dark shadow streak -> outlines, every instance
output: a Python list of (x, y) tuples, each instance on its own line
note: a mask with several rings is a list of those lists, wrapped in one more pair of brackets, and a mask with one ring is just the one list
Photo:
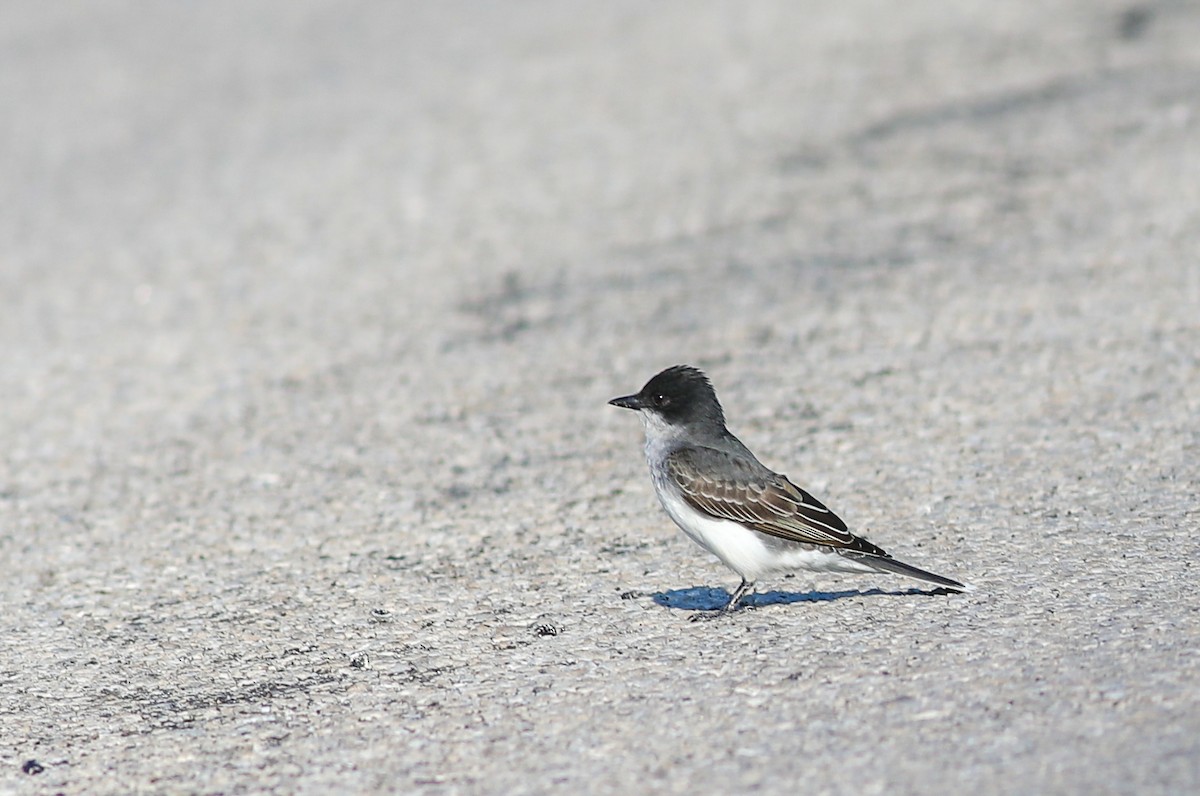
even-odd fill
[[(782, 605), (806, 602), (829, 602), (845, 598), (877, 596), (899, 597), (906, 596), (935, 596), (953, 593), (940, 588), (926, 589), (912, 588), (904, 590), (884, 590), (876, 588), (867, 590), (852, 590), (832, 592), (795, 592), (773, 591), (754, 593), (743, 598), (742, 605), (747, 608), (758, 608), (771, 605)], [(678, 589), (653, 594), (652, 599), (657, 605), (681, 610), (698, 611), (713, 611), (723, 608), (730, 599), (730, 593), (724, 589), (709, 587), (693, 587), (686, 589)]]
[(956, 101), (936, 106), (906, 110), (866, 127), (850, 137), (851, 143), (856, 145), (892, 137), (899, 134), (931, 128), (954, 122), (978, 123), (1027, 111), (1040, 109), (1077, 98), (1094, 89), (1100, 81), (1091, 76), (1079, 78), (1062, 78), (1037, 86), (986, 96)]

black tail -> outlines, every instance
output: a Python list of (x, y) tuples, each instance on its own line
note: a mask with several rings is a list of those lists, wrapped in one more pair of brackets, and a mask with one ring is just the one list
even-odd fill
[(951, 579), (932, 573), (902, 562), (890, 557), (864, 556), (859, 560), (879, 570), (894, 573), (935, 584), (944, 588), (958, 592), (970, 591), (970, 587)]

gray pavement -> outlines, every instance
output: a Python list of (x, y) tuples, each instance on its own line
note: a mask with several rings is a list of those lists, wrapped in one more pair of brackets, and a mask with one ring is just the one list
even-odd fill
[[(916, 3), (6, 3), (0, 28), (0, 631), (0, 792), (5, 793), (1179, 793), (1200, 791), (1200, 542), (1200, 7), (1191, 2)], [(861, 533), (903, 559), (976, 585), (972, 595), (932, 596), (895, 577), (799, 576), (761, 583), (754, 608), (723, 622), (689, 623), (737, 579), (673, 529), (652, 498), (634, 419), (604, 404), (676, 361), (708, 369), (738, 434), (769, 464), (814, 491)]]

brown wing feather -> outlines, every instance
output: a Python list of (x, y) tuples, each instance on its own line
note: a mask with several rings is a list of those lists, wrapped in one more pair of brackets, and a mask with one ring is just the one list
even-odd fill
[[(772, 472), (753, 461), (711, 448), (685, 448), (671, 455), (667, 461), (668, 473), (682, 491), (684, 499), (694, 508), (717, 518), (737, 521), (765, 534), (792, 541), (847, 549), (874, 555), (887, 556), (882, 549), (850, 533), (844, 522), (818, 500), (782, 475)], [(714, 477), (711, 473), (728, 473), (728, 477)]]

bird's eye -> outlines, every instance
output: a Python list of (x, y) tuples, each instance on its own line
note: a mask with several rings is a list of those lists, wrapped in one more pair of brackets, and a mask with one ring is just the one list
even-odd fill
[(662, 393), (654, 395), (654, 403), (658, 406), (665, 406), (669, 404), (670, 400), (668, 396)]

